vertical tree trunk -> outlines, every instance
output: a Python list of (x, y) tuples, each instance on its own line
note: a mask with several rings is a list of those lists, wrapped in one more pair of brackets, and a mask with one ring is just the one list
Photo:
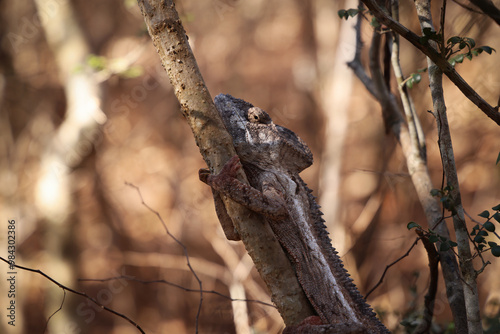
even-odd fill
[[(442, 72), (436, 64), (429, 58), (427, 58), (431, 93), (433, 104), (433, 113), (436, 119), (439, 139), (438, 142), (440, 150), (443, 167), (446, 178), (447, 184), (451, 186), (450, 195), (453, 201), (453, 206), (456, 211), (453, 215), (453, 222), (458, 246), (457, 246), (459, 261), (463, 282), (463, 290), (467, 315), (468, 333), (482, 333), (476, 275), (473, 265), (469, 241), (469, 236), (466, 225), (459, 187), (450, 131), (447, 119), (446, 108), (443, 92), (442, 79)], [(422, 30), (425, 28), (430, 28), (434, 30), (431, 13), (430, 0), (416, 0), (415, 3)], [(433, 42), (432, 46), (436, 49), (436, 44)]]

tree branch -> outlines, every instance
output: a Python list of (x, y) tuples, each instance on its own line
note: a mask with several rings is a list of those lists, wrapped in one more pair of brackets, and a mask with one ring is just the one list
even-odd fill
[[(183, 286), (163, 279), (153, 280), (144, 280), (129, 276), (125, 275), (120, 275), (122, 276), (118, 276), (96, 279), (79, 278), (78, 281), (83, 282), (105, 282), (122, 279), (126, 280), (140, 283), (145, 285), (154, 284), (163, 284), (171, 286), (182, 290), (188, 292), (193, 292), (200, 293), (200, 289), (196, 289), (188, 288)], [(251, 299), (243, 299), (233, 298), (222, 293), (214, 290), (201, 290), (202, 293), (216, 295), (223, 298), (233, 302), (241, 302), (254, 303), (262, 305), (273, 308), (276, 308), (275, 305), (265, 302), (259, 300)]]
[[(68, 287), (60, 283), (45, 273), (40, 270), (26, 267), (11, 263), (12, 262), (2, 257), (0, 257), (0, 260), (10, 265), (23, 270), (36, 273), (44, 277), (63, 290), (63, 291), (67, 291), (72, 293), (83, 297), (89, 300), (100, 308), (117, 316), (127, 321), (135, 327), (142, 333), (145, 334), (144, 330), (135, 322), (126, 316), (104, 305), (95, 299), (86, 294), (88, 293), (78, 291)], [(61, 306), (56, 312), (62, 309), (62, 304)], [(49, 318), (54, 315), (54, 312)]]
[(488, 16), (492, 19), (498, 24), (500, 25), (500, 11), (491, 0), (470, 0), (470, 2), (479, 8), (484, 14)]
[(430, 59), (434, 62), (439, 69), (452, 81), (467, 98), (477, 106), (490, 118), (500, 126), (500, 112), (489, 104), (460, 76), (453, 66), (434, 49), (429, 43), (423, 44), (420, 41), (420, 37), (386, 14), (382, 8), (377, 4), (375, 0), (361, 0), (368, 8), (377, 19), (377, 20), (403, 37), (416, 47)]
[[(213, 172), (217, 172), (230, 157), (236, 155), (231, 138), (225, 129), (202, 77), (194, 56), (188, 42), (187, 37), (172, 0), (137, 0), (149, 32), (163, 65), (167, 72), (184, 115), (193, 132), (197, 144), (203, 157)], [(225, 198), (225, 206), (248, 252), (271, 293), (271, 297), (287, 326), (296, 324), (314, 313), (297, 279), (294, 269), (269, 226), (263, 222), (260, 216)], [(244, 172), (240, 171), (239, 179), (246, 183)]]
[[(458, 246), (457, 247), (460, 267), (464, 282), (463, 286), (467, 316), (467, 323), (468, 333), (482, 333), (476, 275), (473, 265), (469, 241), (469, 235), (465, 221), (458, 180), (450, 131), (448, 123), (442, 83), (442, 73), (441, 68), (434, 63), (432, 59), (428, 57), (428, 73), (429, 77), (431, 94), (433, 103), (433, 112), (437, 122), (438, 134), (438, 141), (443, 167), (448, 185), (452, 187), (450, 194), (453, 200), (453, 222)], [(415, 4), (422, 29), (427, 28), (433, 29), (433, 25), (430, 8), (430, 0), (416, 0)]]
[(416, 232), (419, 236), (426, 250), (428, 258), (430, 274), (429, 272), (430, 281), (428, 291), (424, 299), (425, 307), (423, 313), (423, 322), (418, 326), (414, 332), (414, 334), (420, 334), (429, 333), (430, 328), (432, 324), (432, 321), (434, 309), (434, 303), (436, 295), (438, 283), (438, 278), (439, 274), (438, 269), (439, 259), (439, 255), (435, 248), (434, 243), (430, 242), (429, 238), (419, 229), (417, 229)]

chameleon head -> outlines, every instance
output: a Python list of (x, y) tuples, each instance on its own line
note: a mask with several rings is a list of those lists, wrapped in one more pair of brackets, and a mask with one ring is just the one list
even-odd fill
[(220, 94), (215, 97), (215, 104), (227, 130), (232, 137), (235, 149), (241, 160), (265, 170), (276, 169), (276, 166), (281, 166), (289, 171), (298, 173), (312, 164), (313, 159), (312, 154), (309, 148), (295, 133), (288, 129), (275, 124), (267, 113), (263, 110), (243, 100), (235, 98), (229, 95)]

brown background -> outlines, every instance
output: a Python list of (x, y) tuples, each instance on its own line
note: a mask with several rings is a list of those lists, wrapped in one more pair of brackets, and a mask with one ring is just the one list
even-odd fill
[[(136, 280), (165, 280), (191, 290), (199, 287), (188, 267), (181, 247), (167, 235), (159, 219), (144, 207), (136, 191), (124, 183), (129, 182), (139, 187), (147, 204), (159, 212), (170, 232), (185, 245), (192, 265), (207, 290), (215, 290), (229, 297), (271, 301), (241, 243), (226, 241), (216, 219), (210, 189), (198, 181), (197, 169), (205, 167), (150, 39), (135, 1), (70, 1), (70, 5), (54, 0), (42, 17), (51, 20), (69, 6), (75, 13), (73, 24), (81, 29), (90, 52), (107, 58), (104, 70), (95, 75), (85, 63), (79, 70), (99, 79), (100, 105), (108, 121), (70, 150), (77, 158), (65, 160), (71, 168), (58, 173), (54, 184), (64, 183), (63, 202), (41, 203), (37, 194), (44, 158), (51, 150), (55, 134), (65, 121), (67, 102), (64, 79), (32, 1), (0, 1), (1, 62), (0, 67), (0, 184), (1, 236), (5, 235), (7, 219), (17, 220), (17, 263), (43, 271), (55, 279), (89, 295), (137, 322), (148, 333), (193, 333), (200, 294), (161, 283), (142, 284)], [(212, 96), (223, 92), (245, 99), (268, 111), (276, 122), (293, 130), (307, 142), (315, 155), (315, 164), (302, 174), (321, 202), (336, 245), (363, 295), (377, 282), (385, 267), (406, 252), (416, 236), (405, 227), (411, 220), (427, 226), (398, 145), (384, 130), (379, 106), (344, 66), (355, 41), (343, 38), (344, 24), (337, 16), (338, 9), (356, 7), (356, 2), (304, 1), (186, 1), (176, 3), (204, 78)], [(445, 79), (444, 87), (464, 206), (471, 217), (500, 203), (500, 169), (494, 164), (500, 148), (499, 129)], [(414, 319), (422, 304), (428, 282), (427, 256), (420, 243), (405, 259), (390, 269), (382, 285), (368, 299), (391, 330), (405, 332), (398, 323), (404, 318)], [(204, 296), (199, 323), (200, 333), (236, 333), (244, 333), (248, 324), (258, 333), (279, 333), (282, 323), (274, 308), (256, 303), (232, 302), (207, 292)], [(48, 318), (61, 305), (63, 292), (36, 273), (18, 272), (17, 327), (7, 326), (3, 309), (7, 299), (1, 282), (0, 333), (42, 333)], [(67, 294), (63, 309), (48, 322), (52, 333), (57, 323), (69, 324), (66, 333), (137, 333), (126, 321), (91, 306), (87, 300)], [(475, 38), (477, 45), (488, 45), (500, 51), (500, 29), (493, 21), (449, 2), (446, 25), (447, 36), (460, 35)], [(500, 92), (499, 54), (495, 53), (459, 64), (458, 72), (493, 106)], [(438, 149), (435, 120), (427, 110), (432, 108), (426, 74), (422, 73), (422, 82), (411, 90), (427, 139), (429, 165), (435, 188), (441, 187), (442, 173)], [(485, 301), (500, 300), (498, 259), (479, 278), (481, 304), (489, 315), (496, 313)], [(406, 76), (426, 66), (425, 58), (403, 40), (401, 60)], [(435, 310), (436, 322), (444, 328), (451, 320), (441, 280)], [(401, 3), (401, 21), (417, 33), (419, 29), (412, 2)], [(134, 77), (107, 72), (117, 60), (124, 61), (129, 69), (140, 69), (141, 75)], [(326, 180), (329, 168), (339, 168), (338, 194), (326, 202), (322, 195), (338, 185)], [(103, 282), (81, 282), (78, 278), (107, 278), (121, 275), (133, 276), (136, 281), (121, 279)], [(363, 39), (368, 44), (372, 28), (364, 24)], [(335, 155), (335, 167), (322, 158), (327, 155)], [(331, 96), (343, 98), (341, 102), (326, 103)], [(339, 131), (329, 131), (328, 122), (334, 122)], [(250, 320), (235, 314), (240, 307)], [(7, 266), (0, 263), (0, 272), (7, 272)]]

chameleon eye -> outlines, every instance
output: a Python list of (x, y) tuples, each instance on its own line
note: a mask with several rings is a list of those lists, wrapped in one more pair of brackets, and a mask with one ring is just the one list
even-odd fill
[(251, 107), (248, 111), (247, 117), (249, 122), (253, 123), (268, 124), (272, 123), (271, 119), (267, 113), (261, 109), (256, 107)]

